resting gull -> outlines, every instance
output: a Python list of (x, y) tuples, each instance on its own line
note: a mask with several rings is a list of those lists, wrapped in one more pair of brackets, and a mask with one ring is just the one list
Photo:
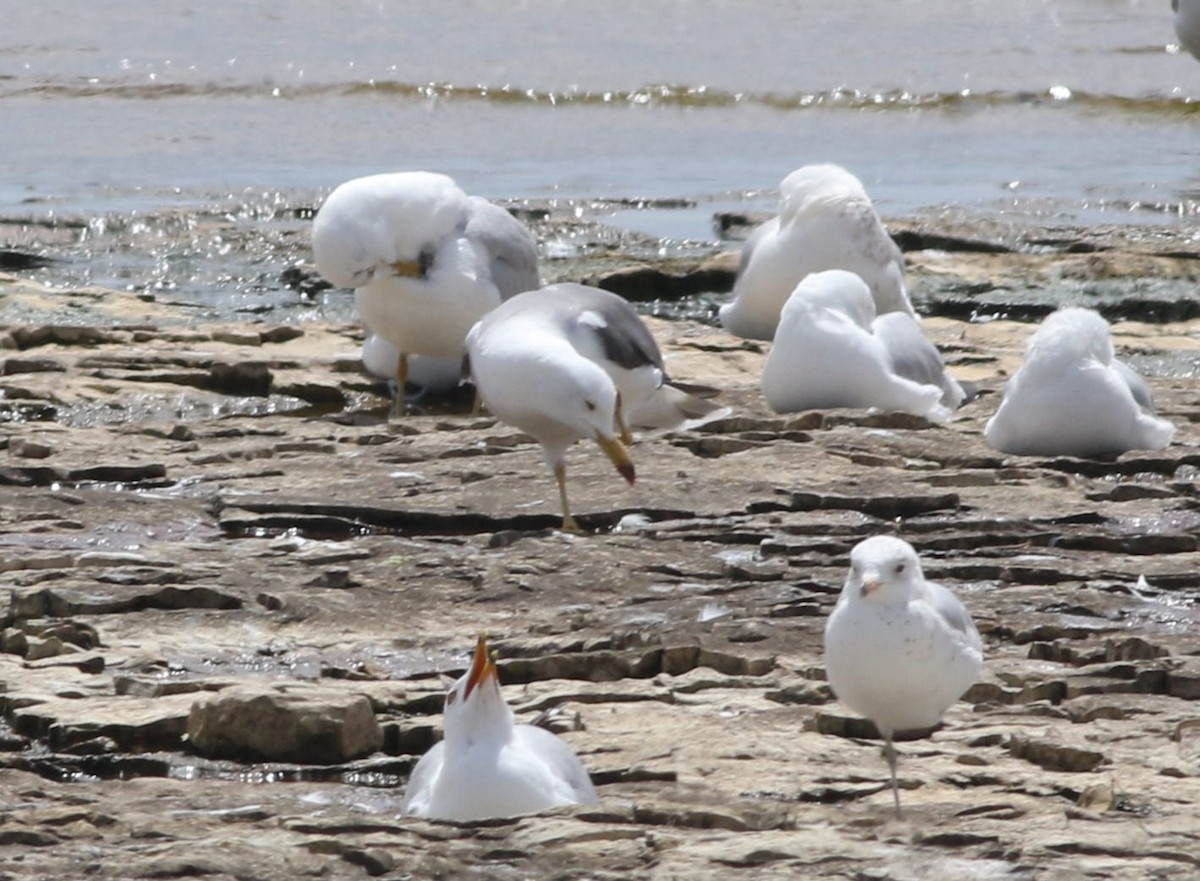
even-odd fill
[(413, 768), (401, 807), (402, 814), (442, 820), (467, 821), (522, 814), (568, 804), (593, 804), (599, 801), (586, 769), (567, 743), (543, 728), (517, 723), (501, 692), (497, 669), (489, 654), (486, 638), (480, 635), (469, 670), (448, 690), (444, 703), (444, 739), (432, 747)]
[(1166, 447), (1173, 437), (1175, 425), (1155, 415), (1151, 394), (1143, 379), (1115, 356), (1109, 326), (1099, 314), (1090, 309), (1070, 307), (1051, 313), (1029, 340), (1024, 362), (1008, 382), (1000, 406), (985, 428), (985, 439), (995, 450), (1016, 455), (1088, 457), (1119, 454), (1132, 449), (1158, 450)]
[(829, 270), (809, 275), (794, 289), (783, 309), (778, 328), (762, 372), (761, 386), (768, 404), (776, 413), (836, 407), (869, 408), (906, 412), (940, 422), (945, 421), (965, 397), (957, 382), (947, 375), (939, 352), (922, 334), (918, 322), (906, 313), (891, 313), (877, 318), (868, 285), (854, 273), (843, 270)]
[(731, 301), (720, 308), (720, 318), (727, 331), (746, 338), (772, 340), (782, 308), (797, 284), (810, 273), (832, 269), (855, 271), (869, 286), (878, 315), (897, 310), (915, 316), (905, 288), (903, 255), (885, 230), (860, 180), (836, 164), (807, 165), (788, 175), (781, 184), (780, 214), (758, 227), (745, 243)]

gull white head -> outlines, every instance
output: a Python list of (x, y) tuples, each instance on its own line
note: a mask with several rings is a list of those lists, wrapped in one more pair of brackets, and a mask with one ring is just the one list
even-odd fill
[(924, 577), (917, 553), (909, 543), (892, 536), (875, 536), (858, 544), (851, 552), (851, 565), (845, 588), (849, 601), (860, 601), (884, 604), (902, 603), (919, 594)]
[(478, 638), (470, 668), (448, 691), (445, 698), (443, 724), (447, 748), (456, 749), (468, 747), (483, 739), (499, 738), (505, 741), (514, 726), (514, 717), (501, 692), (497, 669), (488, 649), (486, 636), (481, 634)]
[(792, 217), (814, 204), (853, 200), (869, 201), (864, 187), (857, 177), (840, 166), (832, 164), (813, 164), (804, 166), (789, 174), (781, 183), (780, 217), (785, 222), (789, 222)]
[[(577, 360), (572, 363), (569, 375), (558, 375), (563, 381), (552, 381), (545, 390), (544, 398), (555, 418), (576, 437), (594, 440), (622, 476), (633, 486), (635, 479), (635, 470), (627, 449), (617, 436), (616, 421), (617, 393), (612, 380), (602, 368), (588, 360)], [(562, 451), (555, 456), (547, 446), (547, 457), (553, 468), (562, 461)]]
[(339, 287), (361, 288), (381, 274), (420, 278), (434, 257), (434, 243), (441, 242), (457, 229), (464, 228), (467, 220), (468, 198), (449, 176), (428, 172), (403, 172), (355, 178), (337, 187), (324, 202), (313, 223), (313, 250), (317, 268), (325, 278)]
[(781, 323), (804, 320), (799, 313), (813, 309), (826, 309), (845, 314), (860, 328), (869, 331), (876, 312), (870, 289), (860, 276), (850, 271), (836, 269), (808, 274), (797, 286), (784, 308), (781, 317)]
[(1027, 347), (1027, 361), (1041, 365), (1075, 364), (1087, 360), (1094, 360), (1106, 366), (1113, 362), (1114, 354), (1109, 325), (1105, 319), (1093, 310), (1079, 307), (1069, 307), (1058, 310), (1047, 317), (1029, 341)]
[[(487, 336), (486, 322), (481, 320), (468, 334), (466, 343), (470, 373), (488, 407), (501, 419), (530, 434), (542, 445), (547, 463), (557, 472), (563, 468), (566, 451), (576, 440), (584, 439), (596, 442), (621, 475), (632, 485), (635, 481), (635, 470), (627, 449), (618, 436), (616, 423), (617, 391), (609, 374), (596, 363), (577, 354), (574, 349), (566, 345), (548, 344), (534, 364), (524, 358), (509, 360), (502, 357), (508, 339), (497, 344)], [(538, 366), (536, 382), (531, 381), (530, 370)]]

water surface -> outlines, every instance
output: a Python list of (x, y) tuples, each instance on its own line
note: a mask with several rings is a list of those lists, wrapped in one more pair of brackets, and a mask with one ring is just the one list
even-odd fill
[[(55, 1), (12, 5), (0, 35), (0, 114), (5, 130), (0, 216), (28, 223), (0, 228), (0, 242), (62, 247), (62, 222), (74, 221), (95, 247), (72, 253), (94, 281), (176, 285), (196, 263), (233, 255), (238, 265), (222, 268), (239, 290), (274, 287), (275, 249), (284, 241), (301, 253), (306, 229), (294, 216), (346, 178), (379, 171), (422, 168), (450, 173), (469, 191), (504, 199), (674, 199), (689, 208), (619, 213), (616, 222), (656, 235), (712, 241), (711, 212), (732, 207), (770, 209), (779, 179), (807, 161), (838, 161), (860, 176), (887, 217), (951, 209), (1037, 222), (1196, 224), (1200, 194), (1200, 62), (1175, 50), (1169, 0), (879, 0), (834, 4), (818, 0), (637, 0), (518, 0), (508, 3), (371, 0), (268, 2)], [(180, 225), (202, 226), (195, 212), (236, 220), (252, 245), (195, 234), (182, 248), (174, 242)], [(115, 230), (136, 231), (113, 246)]]

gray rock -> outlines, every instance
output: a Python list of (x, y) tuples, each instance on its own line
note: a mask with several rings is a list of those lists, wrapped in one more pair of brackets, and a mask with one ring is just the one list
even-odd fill
[(188, 719), (187, 734), (192, 746), (202, 755), (246, 761), (283, 761), (310, 764), (338, 764), (370, 754), (383, 746), (383, 734), (367, 697), (344, 690), (298, 683), (284, 683), (265, 687), (246, 686), (227, 689), (194, 704)]

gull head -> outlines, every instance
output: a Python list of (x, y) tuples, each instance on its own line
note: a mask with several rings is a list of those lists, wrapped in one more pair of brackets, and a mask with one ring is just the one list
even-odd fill
[(851, 552), (851, 565), (845, 588), (851, 599), (887, 604), (906, 601), (915, 595), (924, 579), (918, 556), (910, 544), (894, 536), (875, 536), (857, 544)]
[(1090, 360), (1108, 366), (1115, 358), (1109, 323), (1095, 310), (1079, 307), (1064, 307), (1050, 314), (1028, 341), (1026, 363), (1033, 363), (1049, 372), (1056, 372), (1067, 366), (1077, 366)]
[(817, 206), (859, 201), (870, 203), (861, 181), (854, 175), (842, 167), (831, 164), (812, 164), (801, 167), (787, 175), (780, 184), (780, 218), (783, 223), (791, 223), (796, 216)]
[(312, 234), (314, 259), (321, 274), (337, 287), (360, 288), (379, 277), (421, 278), (429, 272), (429, 263), (448, 241), (460, 236), (467, 220), (468, 198), (448, 176), (425, 172), (406, 172), (366, 176), (350, 180), (335, 188), (325, 200), (314, 219)]
[[(616, 421), (617, 391), (606, 371), (590, 360), (582, 357), (572, 361), (565, 369), (546, 373), (544, 388), (527, 390), (526, 394), (537, 395), (547, 423), (555, 423), (554, 429), (546, 433), (593, 440), (631, 486), (635, 481), (635, 469), (627, 448), (620, 438)], [(558, 461), (551, 461), (552, 467), (557, 465)]]
[(480, 633), (469, 669), (448, 691), (445, 697), (443, 725), (448, 746), (456, 744), (468, 746), (487, 738), (506, 738), (513, 725), (513, 715), (501, 693), (497, 669), (488, 648), (486, 635)]
[(833, 269), (808, 274), (796, 287), (783, 307), (780, 324), (790, 327), (795, 324), (805, 327), (810, 324), (814, 310), (827, 310), (845, 315), (859, 328), (869, 331), (876, 316), (876, 310), (869, 286), (858, 274), (847, 270)]

